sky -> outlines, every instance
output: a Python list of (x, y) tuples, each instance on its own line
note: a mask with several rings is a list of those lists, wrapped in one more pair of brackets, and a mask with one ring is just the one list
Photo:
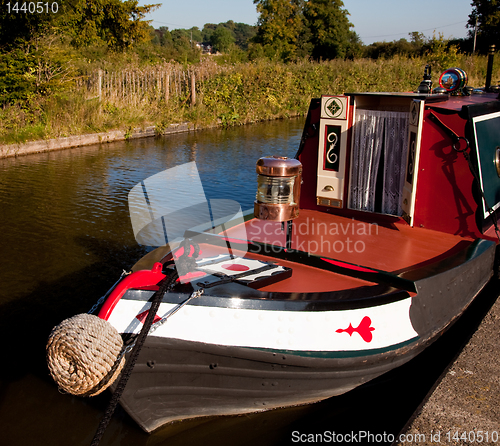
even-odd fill
[[(443, 34), (444, 38), (459, 38), (467, 36), (466, 23), (472, 9), (470, 0), (343, 0), (344, 7), (350, 14), (350, 22), (354, 25), (354, 29), (365, 45), (378, 41), (391, 41), (406, 38), (410, 40), (408, 34), (414, 31), (422, 32), (426, 37), (432, 37), (434, 32)], [(201, 30), (206, 23), (222, 23), (231, 20), (252, 25), (257, 24), (258, 16), (253, 0), (140, 0), (140, 5), (160, 3), (163, 5), (147, 17), (155, 28), (166, 25), (170, 30), (181, 28), (188, 29), (196, 25)]]

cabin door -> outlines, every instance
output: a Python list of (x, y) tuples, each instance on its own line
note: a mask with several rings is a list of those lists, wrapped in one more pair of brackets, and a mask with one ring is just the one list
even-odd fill
[(403, 192), (403, 199), (402, 204), (403, 218), (413, 227), (416, 191), (418, 175), (418, 169), (420, 153), (421, 139), (423, 121), (424, 107), (424, 100), (412, 100), (410, 107), (409, 126), (408, 149), (405, 178)]
[[(349, 194), (349, 209), (379, 213), (397, 216), (402, 216), (402, 196), (407, 156), (409, 117), (407, 105), (405, 111), (395, 111), (383, 108), (377, 109), (361, 108), (361, 104), (356, 103), (356, 109), (353, 122), (353, 133), (352, 140), (350, 185)], [(390, 107), (395, 105), (389, 103), (384, 105)]]
[(490, 211), (485, 205), (485, 201), (492, 211), (497, 211), (500, 207), (500, 112), (496, 112), (472, 117), (473, 132), (474, 138), (472, 142), (475, 149), (479, 171), (479, 180), (481, 189), (484, 194), (484, 199), (480, 202), (482, 222), (480, 229), (483, 233), (493, 222)]
[(349, 97), (343, 96), (322, 96), (321, 101), (321, 113), (319, 133), (318, 171), (317, 186), (317, 205), (336, 207), (343, 208), (347, 141)]

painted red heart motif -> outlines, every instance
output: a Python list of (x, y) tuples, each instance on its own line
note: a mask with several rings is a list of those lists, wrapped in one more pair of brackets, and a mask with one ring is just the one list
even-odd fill
[(372, 332), (376, 329), (373, 327), (371, 327), (371, 319), (366, 315), (361, 321), (357, 328), (353, 328), (352, 324), (349, 324), (349, 327), (346, 329), (337, 329), (336, 332), (338, 333), (347, 332), (351, 337), (354, 332), (357, 332), (365, 342), (371, 342), (373, 338)]

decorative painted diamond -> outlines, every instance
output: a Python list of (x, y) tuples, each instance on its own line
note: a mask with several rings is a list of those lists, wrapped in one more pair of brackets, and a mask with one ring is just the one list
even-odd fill
[(333, 100), (326, 106), (327, 108), (331, 113), (334, 117), (337, 113), (337, 112), (341, 110), (341, 108), (338, 103), (334, 100)]

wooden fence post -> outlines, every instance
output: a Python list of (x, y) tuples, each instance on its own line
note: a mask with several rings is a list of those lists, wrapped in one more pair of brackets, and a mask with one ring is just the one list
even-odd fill
[(194, 71), (191, 75), (191, 104), (194, 105), (195, 105), (196, 101), (196, 87), (195, 76)]
[(98, 74), (97, 90), (98, 96), (100, 101), (102, 98), (102, 82), (103, 72), (100, 68), (98, 71)]
[(170, 80), (170, 75), (168, 74), (166, 74), (165, 83), (165, 103), (168, 103), (169, 101)]

